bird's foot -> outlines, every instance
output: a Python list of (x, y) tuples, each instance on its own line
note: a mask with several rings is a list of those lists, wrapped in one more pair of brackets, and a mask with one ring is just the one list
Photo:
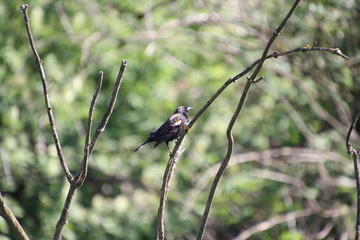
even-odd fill
[(184, 128), (185, 132), (188, 133), (189, 133), (190, 129), (188, 125), (185, 125)]

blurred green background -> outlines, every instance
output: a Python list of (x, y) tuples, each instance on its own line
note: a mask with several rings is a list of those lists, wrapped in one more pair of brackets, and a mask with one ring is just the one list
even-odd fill
[[(38, 51), (44, 63), (55, 120), (66, 159), (71, 170), (74, 174), (82, 158), (89, 103), (96, 86), (99, 71), (104, 71), (104, 86), (96, 106), (94, 125), (98, 123), (106, 109), (122, 59), (127, 59), (128, 65), (115, 109), (106, 130), (99, 139), (90, 162), (88, 177), (73, 202), (68, 223), (64, 232), (64, 239), (151, 239), (153, 235), (163, 173), (169, 154), (164, 144), (153, 151), (151, 143), (136, 153), (131, 152), (180, 105), (193, 106), (190, 118), (202, 107), (213, 93), (231, 76), (235, 76), (260, 57), (268, 39), (287, 13), (294, 1), (281, 0), (275, 1), (246, 0), (206, 1), (82, 0), (66, 1), (30, 0), (29, 5), (30, 22)], [(308, 45), (340, 48), (351, 60), (346, 60), (326, 52), (299, 53), (266, 61), (260, 75), (266, 79), (253, 86), (233, 131), (235, 142), (234, 156), (219, 186), (211, 213), (205, 239), (353, 239), (355, 229), (356, 195), (352, 161), (345, 149), (345, 137), (353, 116), (360, 107), (359, 71), (360, 67), (360, 4), (358, 0), (314, 0), (301, 3), (270, 51), (284, 51)], [(51, 239), (69, 187), (59, 163), (48, 122), (39, 74), (30, 48), (20, 6), (26, 2), (0, 0), (0, 189), (6, 202), (20, 221), (31, 239)], [(244, 86), (244, 78), (228, 87), (193, 127), (185, 142), (185, 151), (177, 167), (166, 209), (165, 227), (167, 239), (195, 239), (211, 182), (227, 150), (226, 129)], [(1, 217), (0, 222), (0, 239), (16, 239)], [(352, 141), (359, 144), (359, 136)]]

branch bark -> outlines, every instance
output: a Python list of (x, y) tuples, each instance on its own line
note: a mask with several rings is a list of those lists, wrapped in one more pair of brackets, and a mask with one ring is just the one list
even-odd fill
[(183, 151), (182, 148), (183, 143), (185, 139), (185, 136), (181, 141), (178, 146), (178, 148), (175, 148), (168, 162), (163, 178), (163, 184), (161, 189), (161, 193), (160, 204), (158, 209), (158, 213), (156, 226), (154, 239), (157, 240), (163, 240), (165, 237), (164, 223), (165, 205), (170, 187), (171, 181), (178, 161)]
[(359, 110), (356, 115), (349, 129), (347, 136), (346, 145), (348, 152), (353, 158), (354, 164), (355, 176), (357, 191), (357, 213), (356, 228), (355, 226), (356, 231), (356, 235), (355, 239), (358, 240), (360, 239), (360, 180), (359, 165), (359, 161), (360, 149), (355, 150), (352, 146), (351, 141), (351, 135), (360, 117), (360, 110)]
[(0, 214), (5, 220), (10, 228), (15, 234), (16, 238), (19, 240), (29, 240), (29, 238), (24, 230), (14, 215), (11, 210), (4, 202), (0, 191)]

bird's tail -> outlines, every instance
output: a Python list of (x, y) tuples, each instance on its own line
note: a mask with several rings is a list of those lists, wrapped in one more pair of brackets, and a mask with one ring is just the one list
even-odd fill
[(150, 141), (147, 140), (144, 142), (134, 150), (132, 151), (134, 152), (138, 151), (140, 149), (146, 144)]

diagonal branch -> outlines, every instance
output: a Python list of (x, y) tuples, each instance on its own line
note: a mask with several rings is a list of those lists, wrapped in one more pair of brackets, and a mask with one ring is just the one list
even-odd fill
[(36, 49), (31, 30), (30, 26), (30, 22), (28, 14), (28, 5), (26, 4), (21, 6), (21, 10), (23, 11), (27, 32), (30, 43), (31, 48), (36, 59), (36, 63), (38, 66), (38, 68), (42, 82), (45, 101), (51, 129), (54, 140), (56, 147), (58, 156), (62, 167), (69, 183), (72, 181), (73, 177), (67, 166), (62, 150), (60, 142), (56, 128), (55, 123), (53, 112), (50, 102), (48, 91), (48, 87), (44, 68), (43, 67), (43, 62), (40, 57)]
[(2, 198), (1, 191), (0, 193), (0, 216), (2, 216), (5, 220), (10, 228), (14, 232), (17, 239), (20, 240), (29, 240), (29, 238), (24, 230), (14, 215), (11, 210), (4, 202)]

